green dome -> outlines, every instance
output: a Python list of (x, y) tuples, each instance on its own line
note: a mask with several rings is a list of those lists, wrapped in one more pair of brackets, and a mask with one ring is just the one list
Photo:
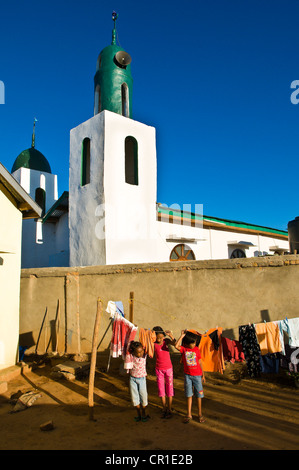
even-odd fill
[(39, 151), (33, 147), (22, 151), (16, 159), (13, 165), (11, 172), (12, 173), (22, 167), (44, 172), (51, 173), (51, 168), (48, 161), (44, 155)]

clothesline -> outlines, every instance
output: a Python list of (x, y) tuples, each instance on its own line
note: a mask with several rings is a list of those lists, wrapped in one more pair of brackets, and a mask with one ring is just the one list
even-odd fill
[[(261, 321), (244, 323), (241, 326), (240, 324), (234, 327), (226, 327), (221, 330), (231, 330), (238, 329), (242, 326), (246, 325), (246, 324), (250, 326), (251, 325), (256, 326), (254, 325), (270, 324), (274, 322), (277, 322), (277, 320), (266, 322), (266, 320), (265, 319), (262, 323)], [(134, 302), (136, 302), (143, 305), (148, 308), (156, 311), (167, 316), (172, 319), (176, 319), (176, 317), (172, 315), (168, 314), (164, 311), (153, 306), (154, 305), (149, 305), (144, 302), (134, 298)], [(209, 330), (202, 328), (197, 328), (198, 331), (203, 333), (204, 334), (208, 332)], [(285, 320), (278, 320), (279, 322), (283, 321), (287, 321), (287, 317), (286, 316)], [(269, 334), (272, 334), (270, 330)], [(129, 300), (132, 301), (132, 299)]]
[[(138, 303), (148, 308), (149, 309), (156, 311), (172, 319), (173, 320), (178, 318), (173, 315), (169, 314), (166, 312), (151, 305), (146, 304), (145, 302), (141, 301), (137, 299), (135, 297), (133, 301)], [(247, 325), (257, 325), (263, 323), (271, 323), (274, 321), (283, 321), (281, 320), (275, 320), (267, 322), (264, 319), (263, 321), (259, 320), (260, 321), (252, 322), (245, 322), (241, 325), (240, 324), (232, 327), (226, 327), (223, 329), (228, 330), (233, 330), (238, 329), (241, 327), (239, 326)], [(199, 332), (201, 332), (205, 333), (209, 330), (201, 328), (197, 328)], [(133, 299), (129, 299), (130, 303)], [(286, 322), (287, 320), (287, 315), (285, 318)]]
[[(165, 312), (161, 310), (147, 304), (143, 302), (138, 299), (134, 298), (134, 302), (137, 302), (145, 306), (150, 309), (154, 310), (171, 318), (172, 319), (176, 319), (178, 318)], [(244, 324), (253, 325), (261, 323), (267, 323), (272, 322), (271, 320), (268, 322), (265, 320), (262, 321), (260, 320), (255, 322), (251, 322), (243, 323)], [(239, 324), (237, 326), (231, 327), (225, 327), (225, 330), (232, 330), (239, 329), (240, 326), (243, 326)], [(198, 328), (198, 331), (201, 331), (205, 333), (209, 330), (201, 328), (200, 328)]]
[[(253, 325), (250, 324), (239, 326), (239, 341), (229, 339), (222, 336), (223, 328), (219, 327), (209, 329), (204, 335), (195, 330), (187, 330), (194, 333), (198, 336), (198, 346), (201, 352), (203, 367), (206, 372), (218, 372), (223, 373), (225, 366), (225, 360), (232, 362), (241, 362), (246, 361), (249, 374), (252, 377), (258, 377), (263, 369), (269, 366), (268, 361), (270, 361), (272, 367), (277, 368), (277, 360), (275, 353), (285, 354), (283, 331), (286, 331), (289, 335), (289, 346), (291, 346), (291, 341), (299, 347), (299, 318), (289, 320), (294, 321), (294, 325), (288, 324), (288, 320), (261, 323)], [(129, 346), (130, 342), (135, 340), (138, 327), (125, 319), (122, 315), (116, 312), (111, 308), (112, 300), (107, 310), (113, 317), (113, 330), (111, 342), (109, 359), (107, 371), (109, 370), (110, 358), (122, 356), (124, 360), (124, 368), (128, 370), (132, 362), (132, 356), (129, 350)], [(152, 358), (154, 354), (154, 344), (156, 340), (156, 333), (151, 329), (139, 328), (139, 340), (144, 348), (146, 354)]]
[[(176, 320), (177, 318), (174, 314), (170, 314), (152, 305), (148, 305), (148, 304), (138, 299), (134, 298), (133, 301), (134, 303), (138, 303), (150, 309), (170, 318), (172, 320)], [(266, 320), (260, 321), (262, 320), (257, 320), (259, 321), (251, 322), (244, 322), (241, 326), (241, 324), (231, 327), (232, 326), (226, 327), (225, 326), (224, 330), (234, 330), (239, 329), (239, 327), (247, 324), (248, 325), (255, 325), (261, 323), (270, 323), (273, 321), (266, 322)], [(196, 329), (200, 332), (206, 333), (209, 329), (200, 328)], [(103, 301), (106, 305), (110, 302), (108, 301), (102, 297), (101, 297)], [(128, 303), (132, 301), (132, 299), (128, 299)], [(285, 318), (287, 321), (287, 316)]]

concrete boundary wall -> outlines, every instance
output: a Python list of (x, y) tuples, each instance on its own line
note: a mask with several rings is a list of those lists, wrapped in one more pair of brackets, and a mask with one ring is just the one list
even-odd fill
[(109, 300), (122, 301), (127, 318), (129, 318), (129, 300), (130, 292), (134, 292), (134, 322), (138, 327), (149, 328), (158, 325), (172, 330), (177, 338), (183, 328), (194, 328), (201, 332), (218, 326), (224, 329), (228, 337), (238, 339), (238, 325), (290, 318), (299, 316), (299, 255), (284, 255), (258, 258), (159, 263), (71, 268), (45, 268), (23, 269), (21, 275), (20, 326), (20, 344), (34, 351), (38, 342), (37, 352), (54, 351), (72, 353), (90, 352), (98, 298), (102, 299), (104, 312), (101, 321), (99, 343), (108, 327), (107, 332), (98, 351), (108, 349), (111, 336), (109, 316), (105, 311)]

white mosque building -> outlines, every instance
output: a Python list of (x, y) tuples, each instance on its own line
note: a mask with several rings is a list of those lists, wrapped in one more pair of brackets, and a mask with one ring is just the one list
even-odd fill
[(190, 260), (222, 259), (259, 256), (289, 251), (288, 232), (252, 224), (202, 215), (202, 206), (188, 207), (166, 207), (157, 203), (157, 162), (155, 128), (132, 119), (132, 90), (131, 57), (116, 42), (115, 17), (112, 35), (112, 43), (103, 49), (98, 57), (94, 82), (94, 116), (70, 131), (69, 190), (58, 197), (57, 175), (52, 174), (50, 164), (44, 155), (35, 148), (35, 127), (33, 133), (31, 148), (23, 151), (15, 160), (12, 170), (13, 176), (42, 209), (42, 216), (38, 219), (25, 220), (23, 224), (22, 257), (22, 268), (38, 267), (107, 265)]

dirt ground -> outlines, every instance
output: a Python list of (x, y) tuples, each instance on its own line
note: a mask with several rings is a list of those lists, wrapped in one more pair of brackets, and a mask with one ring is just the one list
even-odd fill
[[(94, 421), (89, 419), (88, 396), (88, 376), (70, 381), (65, 379), (56, 380), (50, 375), (53, 365), (53, 360), (41, 363), (27, 372), (8, 382), (8, 390), (0, 398), (0, 450), (151, 450), (257, 450), (293, 450), (299, 448), (299, 391), (286, 379), (284, 374), (275, 377), (265, 376), (254, 380), (244, 376), (244, 365), (228, 366), (224, 374), (208, 374), (204, 387), (203, 412), (207, 422), (200, 424), (196, 419), (196, 408), (194, 403), (193, 412), (193, 420), (187, 424), (182, 423), (186, 408), (183, 386), (183, 373), (176, 356), (174, 359), (175, 395), (173, 404), (174, 414), (171, 419), (161, 419), (161, 408), (156, 385), (153, 364), (149, 364), (148, 373), (149, 413), (151, 417), (147, 423), (134, 421), (135, 411), (131, 405), (128, 387), (128, 376), (121, 374), (119, 359), (112, 359), (110, 368), (107, 374), (107, 356), (98, 357), (95, 378), (94, 401)], [(38, 390), (41, 395), (30, 408), (11, 414), (13, 406), (10, 402), (11, 395), (19, 391)], [(40, 424), (53, 420), (54, 429), (50, 431), (41, 431)]]

